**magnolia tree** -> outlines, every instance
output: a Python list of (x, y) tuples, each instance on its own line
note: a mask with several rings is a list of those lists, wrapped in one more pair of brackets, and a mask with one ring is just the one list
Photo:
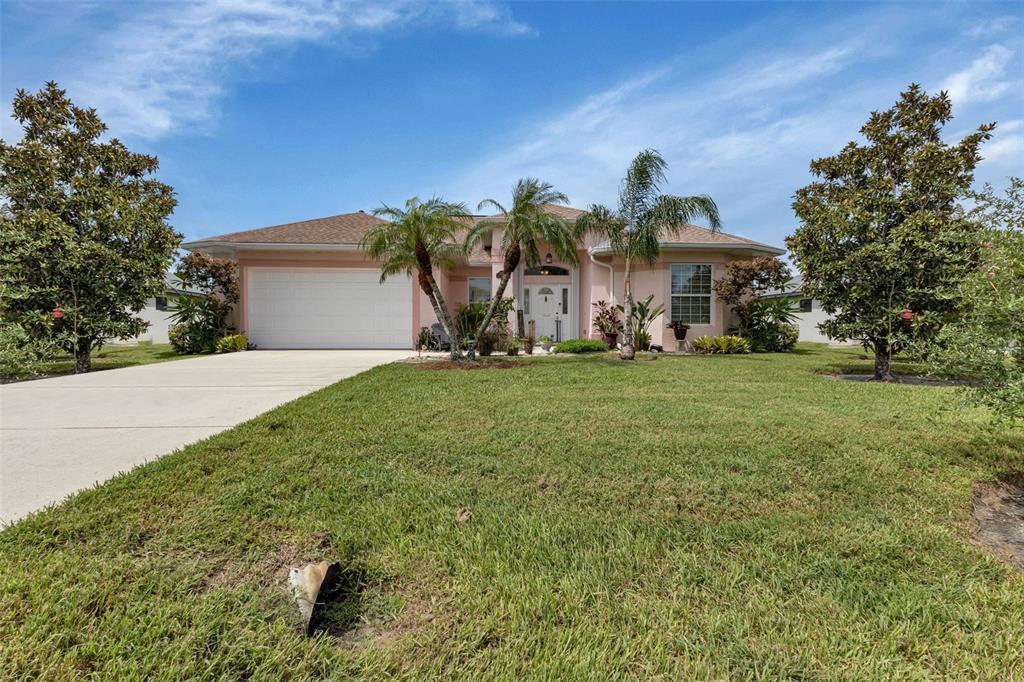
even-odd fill
[(976, 206), (968, 215), (982, 226), (981, 266), (962, 281), (959, 290), (965, 313), (958, 321), (944, 327), (928, 350), (929, 364), (939, 373), (952, 376), (968, 374), (975, 384), (965, 390), (966, 397), (972, 402), (989, 406), (999, 415), (1013, 419), (1024, 419), (1024, 180), (1012, 178), (1004, 196), (999, 196), (988, 184), (981, 193), (973, 194)]
[(100, 141), (107, 128), (92, 109), (77, 108), (52, 81), (35, 95), (19, 90), (14, 101), (13, 116), (25, 130), (17, 145), (0, 141), (0, 277), (2, 323), (19, 326), (30, 338), (53, 342), (74, 356), (76, 373), (90, 370), (92, 350), (109, 338), (131, 339), (148, 326), (138, 315), (148, 299), (163, 291), (164, 275), (182, 238), (167, 222), (176, 202), (171, 187), (152, 178), (159, 164), (155, 157), (131, 152), (118, 140)]
[(818, 299), (831, 318), (820, 327), (830, 338), (859, 340), (875, 355), (875, 379), (890, 381), (892, 355), (918, 339), (931, 337), (949, 320), (955, 318), (960, 306), (959, 282), (976, 269), (978, 261), (978, 225), (961, 211), (957, 203), (971, 188), (980, 145), (990, 137), (995, 124), (985, 124), (952, 146), (943, 141), (943, 127), (952, 117), (950, 101), (945, 91), (931, 98), (914, 83), (902, 94), (893, 109), (873, 113), (861, 130), (865, 143), (851, 142), (837, 155), (811, 161), (811, 171), (818, 180), (797, 191), (793, 207), (802, 225), (786, 240), (794, 261), (803, 274), (803, 295)]

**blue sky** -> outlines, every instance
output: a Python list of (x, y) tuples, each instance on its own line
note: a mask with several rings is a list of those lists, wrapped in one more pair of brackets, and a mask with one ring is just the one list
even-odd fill
[(179, 203), (172, 223), (189, 238), (357, 210), (435, 193), (474, 205), (485, 196), (505, 200), (515, 179), (529, 174), (551, 181), (581, 208), (594, 201), (614, 202), (618, 183), (631, 157), (644, 146), (659, 149), (670, 163), (668, 192), (709, 194), (718, 202), (725, 230), (778, 245), (796, 224), (790, 206), (793, 191), (808, 182), (808, 161), (834, 152), (855, 136), (871, 110), (889, 107), (909, 82), (951, 92), (955, 117), (946, 130), (952, 140), (984, 122), (999, 122), (994, 139), (986, 145), (976, 178), (1002, 187), (1008, 174), (1024, 175), (1024, 11), (1022, 3), (886, 4), (840, 3), (574, 3), (416, 2), (338, 3), (322, 0), (216, 0), (212, 2), (4, 2), (0, 5), (0, 90), (3, 138), (18, 138), (9, 107), (17, 88), (38, 89), (48, 78), (58, 81), (78, 104), (96, 107), (116, 137), (161, 159), (160, 178), (176, 187)]

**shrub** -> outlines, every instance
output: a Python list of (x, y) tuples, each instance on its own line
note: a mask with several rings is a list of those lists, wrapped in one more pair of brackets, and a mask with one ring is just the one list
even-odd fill
[(799, 337), (799, 329), (795, 325), (787, 324), (780, 324), (778, 327), (777, 341), (778, 345), (777, 352), (790, 352), (795, 346)]
[(594, 309), (593, 318), (593, 328), (600, 333), (610, 335), (615, 335), (622, 332), (622, 325), (617, 308), (603, 299), (591, 305)]
[(707, 354), (742, 354), (751, 353), (750, 342), (742, 337), (727, 335), (713, 337), (703, 336), (694, 340), (693, 345), (696, 352)]
[(210, 339), (197, 327), (184, 323), (172, 325), (167, 329), (167, 338), (175, 352), (181, 355), (194, 355), (198, 353), (204, 353), (213, 352), (216, 348), (216, 339)]
[(174, 323), (169, 330), (169, 337), (173, 336), (170, 329), (178, 329), (175, 333), (177, 340), (171, 339), (172, 345), (178, 353), (210, 353), (215, 352), (218, 339), (226, 333), (223, 304), (211, 297), (179, 296), (174, 299), (174, 305), (168, 309), (172, 312), (170, 318)]
[(569, 353), (578, 354), (582, 353), (605, 352), (609, 349), (603, 341), (594, 339), (572, 339), (560, 343), (553, 347), (553, 351), (557, 353)]
[(216, 343), (216, 353), (227, 353), (247, 350), (248, 344), (247, 336), (243, 334), (236, 334), (222, 337)]

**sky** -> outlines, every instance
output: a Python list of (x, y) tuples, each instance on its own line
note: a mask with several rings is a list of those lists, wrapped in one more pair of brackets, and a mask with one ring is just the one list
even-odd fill
[(998, 122), (994, 137), (984, 147), (975, 180), (1003, 188), (1009, 175), (1024, 175), (1024, 3), (650, 3), (353, 2), (322, 0), (213, 0), (209, 2), (71, 2), (3, 0), (0, 4), (0, 136), (10, 142), (21, 136), (10, 105), (18, 89), (36, 90), (55, 79), (78, 105), (95, 107), (114, 137), (161, 160), (158, 178), (174, 187), (179, 204), (170, 222), (189, 239), (360, 210), (436, 195), (475, 206), (486, 197), (505, 203), (517, 178), (531, 176), (553, 183), (580, 209), (595, 201), (614, 205), (619, 183), (631, 158), (644, 147), (658, 149), (670, 164), (665, 192), (710, 195), (719, 206), (725, 231), (779, 246), (798, 224), (790, 207), (794, 191), (810, 182), (808, 163), (854, 140), (871, 111), (890, 107), (909, 83), (918, 82), (930, 93), (948, 90), (955, 114), (944, 134), (952, 143), (984, 122)]

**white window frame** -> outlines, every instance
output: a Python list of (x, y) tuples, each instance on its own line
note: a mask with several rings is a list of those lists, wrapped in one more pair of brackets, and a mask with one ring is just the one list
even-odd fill
[(480, 289), (479, 283), (482, 281), (487, 283), (487, 287), (488, 294), (486, 298), (480, 300), (489, 300), (493, 292), (493, 280), (489, 277), (467, 277), (467, 302), (472, 303), (474, 302), (472, 295), (475, 281)]
[[(668, 288), (669, 295), (668, 316), (669, 321), (674, 321), (673, 312), (674, 307), (673, 303), (676, 296), (707, 296), (709, 300), (709, 319), (707, 323), (698, 323), (686, 322), (691, 326), (712, 326), (716, 323), (715, 316), (715, 301), (713, 284), (714, 282), (714, 263), (687, 262), (670, 264)], [(675, 266), (704, 266), (708, 267), (710, 272), (711, 286), (708, 294), (674, 294), (672, 288), (673, 270)]]

